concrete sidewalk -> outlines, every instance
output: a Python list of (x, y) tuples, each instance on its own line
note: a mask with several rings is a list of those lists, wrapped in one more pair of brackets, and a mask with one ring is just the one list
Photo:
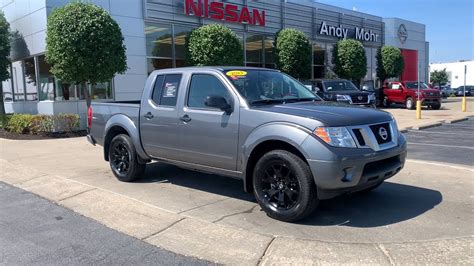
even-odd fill
[(121, 232), (176, 253), (225, 264), (261, 264), (265, 265), (281, 263), (302, 264), (319, 263), (396, 264), (474, 264), (472, 251), (473, 237), (472, 189), (465, 189), (472, 185), (473, 169), (468, 167), (457, 167), (426, 165), (421, 162), (407, 162), (406, 169), (370, 195), (344, 197), (324, 202), (313, 216), (300, 223), (284, 223), (268, 218), (254, 201), (252, 195), (242, 192), (242, 182), (232, 179), (188, 171), (160, 163), (149, 164), (144, 178), (135, 183), (121, 183), (114, 178), (102, 156), (101, 147), (90, 146), (84, 138), (70, 139), (27, 141), (0, 140), (0, 180), (32, 192)]

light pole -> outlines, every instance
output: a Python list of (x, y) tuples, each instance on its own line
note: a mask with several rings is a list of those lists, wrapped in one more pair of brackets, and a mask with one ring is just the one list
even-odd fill
[(466, 112), (467, 110), (466, 93), (466, 81), (467, 69), (467, 65), (465, 65), (464, 78), (463, 96), (462, 103), (462, 112)]

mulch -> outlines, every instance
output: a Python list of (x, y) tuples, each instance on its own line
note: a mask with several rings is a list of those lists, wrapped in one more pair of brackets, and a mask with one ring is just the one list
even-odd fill
[(15, 140), (35, 140), (50, 139), (67, 138), (82, 137), (87, 135), (86, 131), (69, 132), (59, 133), (49, 133), (45, 132), (37, 134), (21, 134), (9, 132), (4, 130), (5, 129), (0, 129), (0, 138)]

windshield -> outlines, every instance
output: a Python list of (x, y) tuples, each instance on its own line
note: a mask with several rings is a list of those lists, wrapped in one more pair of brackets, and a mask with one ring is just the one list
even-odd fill
[(327, 91), (351, 91), (358, 90), (358, 89), (352, 82), (345, 80), (340, 80), (338, 81), (325, 81), (324, 83)]
[(233, 84), (239, 92), (247, 101), (251, 105), (270, 103), (278, 102), (280, 103), (302, 101), (309, 101), (322, 100), (314, 94), (306, 87), (294, 79), (283, 73), (275, 71), (253, 69), (237, 70), (227, 70), (223, 72)]
[[(408, 89), (418, 89), (418, 82), (406, 82), (405, 84)], [(424, 82), (420, 82), (420, 89), (429, 89), (429, 88)]]

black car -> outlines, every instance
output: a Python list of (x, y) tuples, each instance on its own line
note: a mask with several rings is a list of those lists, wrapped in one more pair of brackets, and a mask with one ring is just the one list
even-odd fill
[(311, 83), (312, 90), (318, 95), (327, 101), (333, 101), (342, 102), (354, 105), (358, 105), (374, 107), (376, 106), (376, 100), (374, 92), (366, 91), (362, 91), (355, 86), (351, 81), (343, 79), (316, 79), (308, 81)]
[[(466, 85), (465, 94), (467, 96), (472, 96), (474, 90), (474, 86), (472, 86)], [(456, 89), (455, 90), (455, 95), (458, 96), (463, 96), (464, 94), (464, 86), (461, 86)]]

